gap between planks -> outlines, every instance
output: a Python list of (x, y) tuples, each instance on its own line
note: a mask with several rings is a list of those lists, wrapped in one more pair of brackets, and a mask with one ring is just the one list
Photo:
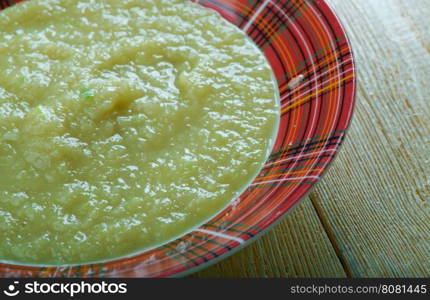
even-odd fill
[(322, 209), (319, 205), (315, 197), (311, 192), (308, 196), (310, 200), (318, 218), (325, 232), (342, 267), (345, 273), (348, 278), (353, 278), (352, 272), (349, 266), (346, 258), (343, 254), (336, 240), (335, 235), (330, 227), (329, 223), (327, 222)]

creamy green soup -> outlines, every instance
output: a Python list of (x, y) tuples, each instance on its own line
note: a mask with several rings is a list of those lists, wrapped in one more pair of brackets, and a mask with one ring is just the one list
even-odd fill
[(187, 1), (171, 0), (32, 0), (0, 12), (0, 260), (25, 263), (63, 264), (97, 261), (125, 255), (155, 246), (174, 238), (211, 217), (241, 193), (254, 177), (267, 157), (279, 119), (278, 92), (269, 66), (263, 55), (245, 34), (212, 11)]

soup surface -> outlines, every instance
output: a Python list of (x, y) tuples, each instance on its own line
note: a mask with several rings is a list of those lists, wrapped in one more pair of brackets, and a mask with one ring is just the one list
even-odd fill
[(22, 263), (67, 264), (102, 260), (120, 256), (157, 245), (181, 234), (212, 216), (240, 194), (255, 176), (267, 157), (278, 125), (279, 113), (278, 91), (269, 66), (260, 50), (237, 28), (212, 11), (187, 1), (171, 0), (32, 0), (7, 9), (0, 14), (0, 259)]

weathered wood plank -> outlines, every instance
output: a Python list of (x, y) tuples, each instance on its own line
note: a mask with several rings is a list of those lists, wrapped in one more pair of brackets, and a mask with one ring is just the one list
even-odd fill
[[(280, 225), (260, 240), (232, 257), (196, 275), (201, 277), (312, 276), (338, 276), (347, 274), (357, 277), (381, 276), (414, 277), (430, 276), (430, 74), (430, 6), (427, 0), (328, 0), (344, 23), (352, 42), (357, 61), (359, 84), (354, 121), (345, 143), (332, 168), (310, 196), (313, 205), (307, 200)], [(340, 268), (343, 262), (345, 271)]]
[(229, 258), (194, 275), (196, 277), (319, 277), (323, 276), (330, 277), (345, 277), (346, 275), (338, 258), (319, 220), (311, 201), (307, 197), (290, 215), (272, 230), (254, 243)]
[(430, 275), (430, 86), (430, 6), (427, 0), (363, 0), (357, 1), (329, 0), (344, 23), (353, 44), (357, 61), (359, 84), (355, 118), (344, 147), (323, 183), (317, 186), (311, 198), (320, 216), (333, 233), (334, 243), (340, 250), (352, 275), (359, 277), (378, 276), (417, 277)]

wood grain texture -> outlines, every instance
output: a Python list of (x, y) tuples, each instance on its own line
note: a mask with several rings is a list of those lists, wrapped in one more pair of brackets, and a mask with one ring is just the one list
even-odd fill
[(343, 147), (330, 170), (300, 207), (263, 238), (228, 259), (194, 275), (200, 277), (316, 277), (339, 276), (368, 277), (430, 277), (430, 17), (430, 1), (423, 0), (327, 0), (343, 22), (352, 43), (358, 70), (358, 94), (354, 120)]
[(301, 204), (279, 224), (265, 235), (254, 243), (227, 259), (213, 266), (194, 275), (196, 277), (318, 277), (322, 276), (333, 277), (346, 277), (341, 263), (334, 250), (329, 240), (310, 200), (304, 198)]
[(355, 118), (344, 148), (323, 184), (317, 186), (311, 198), (319, 213), (328, 225), (352, 275), (359, 277), (377, 276), (416, 277), (430, 275), (430, 121), (430, 55), (428, 45), (430, 38), (430, 3), (425, 0), (378, 0), (342, 1), (330, 0), (344, 23), (353, 45), (357, 62), (359, 83)]

